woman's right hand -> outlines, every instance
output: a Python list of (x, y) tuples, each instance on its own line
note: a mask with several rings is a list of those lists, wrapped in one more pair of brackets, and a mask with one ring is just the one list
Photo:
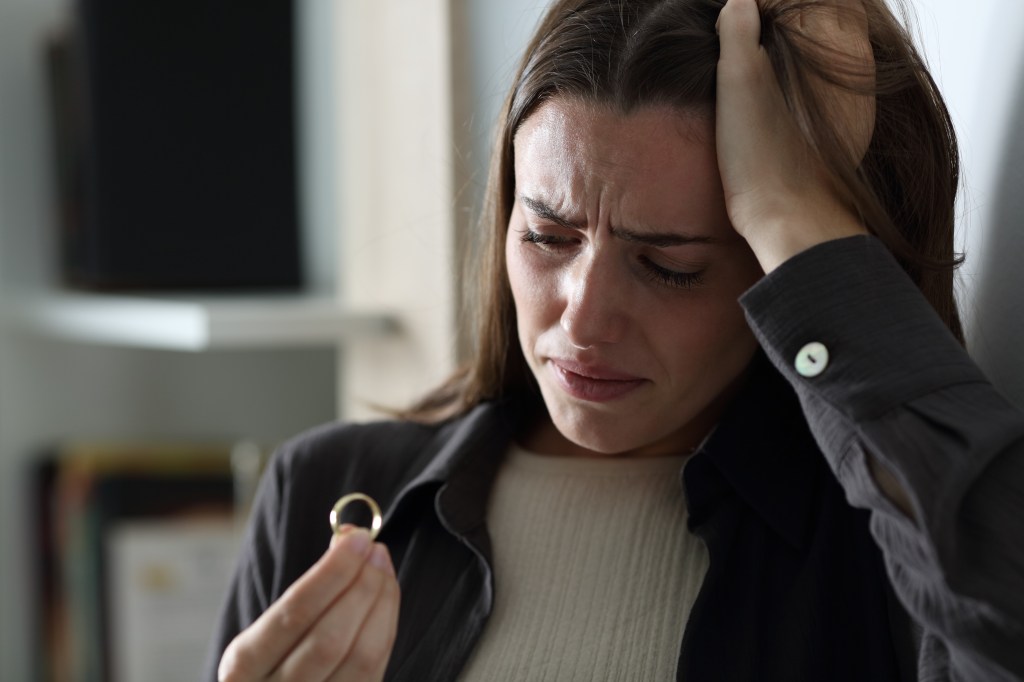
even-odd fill
[(390, 557), (384, 544), (373, 543), (366, 530), (344, 525), (341, 534), (335, 535), (325, 554), (249, 627), (237, 635), (226, 648), (219, 665), (218, 678), (223, 682), (249, 682), (258, 680), (347, 681), (382, 680), (395, 638), (399, 607), (399, 588)]

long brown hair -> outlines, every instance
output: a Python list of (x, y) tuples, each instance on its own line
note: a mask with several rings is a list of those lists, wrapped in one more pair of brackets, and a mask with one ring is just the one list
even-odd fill
[[(399, 416), (429, 423), (461, 414), (483, 401), (532, 393), (531, 378), (517, 339), (516, 316), (505, 267), (504, 242), (514, 199), (514, 137), (525, 120), (543, 101), (558, 95), (598, 103), (624, 114), (646, 105), (668, 105), (682, 109), (713, 112), (719, 47), (715, 24), (725, 0), (558, 0), (549, 8), (527, 48), (502, 111), (471, 267), (467, 321), (473, 330), (472, 357), (449, 380)], [(873, 77), (842, 71), (830, 48), (795, 29), (798, 13), (820, 11), (824, 3), (787, 0), (761, 0), (762, 40), (788, 104), (812, 150), (817, 153), (846, 200), (858, 211), (863, 222), (888, 247), (961, 344), (963, 335), (953, 293), (953, 271), (959, 261), (954, 251), (954, 203), (959, 177), (957, 144), (948, 111), (906, 28), (892, 14), (883, 0), (847, 0), (864, 3), (875, 64)], [(848, 145), (829, 124), (828, 107), (814, 78), (862, 92), (867, 85), (876, 99), (876, 121), (872, 140), (860, 164), (850, 163)]]

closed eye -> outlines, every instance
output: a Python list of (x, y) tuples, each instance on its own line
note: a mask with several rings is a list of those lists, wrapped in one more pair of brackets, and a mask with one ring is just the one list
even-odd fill
[(656, 283), (679, 289), (691, 289), (704, 283), (702, 271), (692, 272), (684, 272), (672, 270), (659, 265), (642, 255), (640, 260), (646, 274), (650, 280)]
[[(691, 289), (704, 283), (702, 271), (693, 272), (672, 270), (659, 265), (646, 256), (641, 255), (639, 259), (645, 276), (651, 281), (657, 284), (678, 289)], [(559, 251), (576, 243), (577, 239), (567, 236), (547, 234), (528, 229), (524, 229), (520, 238), (521, 242), (536, 245), (547, 251)]]
[(521, 242), (535, 244), (547, 247), (555, 247), (572, 244), (574, 240), (568, 237), (540, 233), (532, 230), (526, 229), (520, 238)]

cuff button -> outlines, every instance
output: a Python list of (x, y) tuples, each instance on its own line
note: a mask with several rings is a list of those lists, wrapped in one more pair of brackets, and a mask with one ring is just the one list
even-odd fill
[(818, 342), (811, 342), (802, 347), (796, 355), (795, 364), (796, 371), (802, 376), (808, 378), (812, 378), (821, 374), (827, 368), (829, 361), (829, 356), (828, 349), (822, 344)]

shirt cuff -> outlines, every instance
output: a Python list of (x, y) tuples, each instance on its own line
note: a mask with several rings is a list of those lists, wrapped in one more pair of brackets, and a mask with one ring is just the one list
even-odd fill
[(791, 258), (753, 286), (740, 299), (750, 325), (772, 362), (799, 391), (813, 392), (854, 419), (873, 418), (929, 392), (955, 384), (985, 380), (983, 375), (898, 263), (879, 240), (871, 236), (856, 236), (822, 243)]

